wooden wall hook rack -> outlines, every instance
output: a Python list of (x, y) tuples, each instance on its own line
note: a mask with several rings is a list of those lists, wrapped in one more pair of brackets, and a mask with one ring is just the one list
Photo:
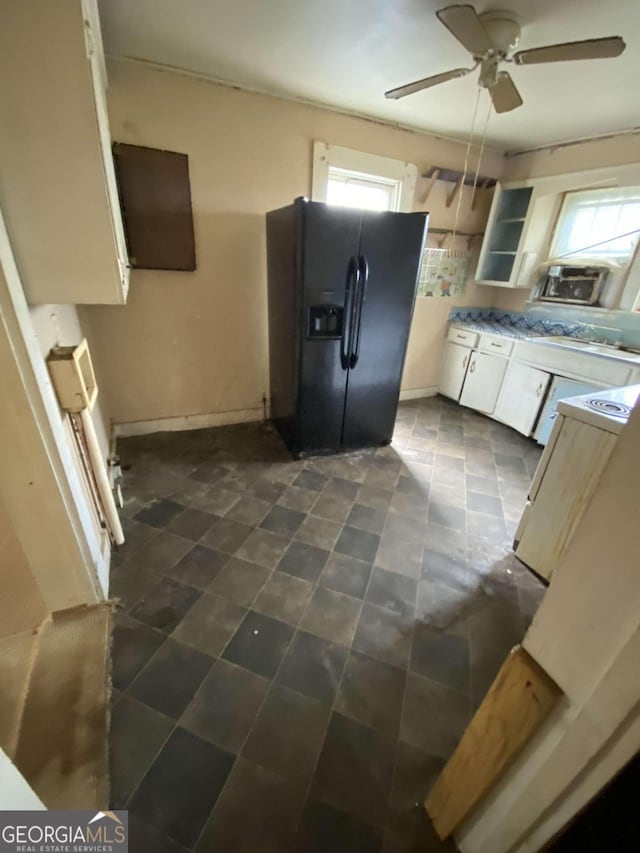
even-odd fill
[[(444, 181), (454, 184), (453, 190), (448, 194), (446, 206), (450, 207), (463, 186), (474, 186), (475, 173), (468, 173), (462, 182), (463, 171), (432, 165), (420, 176), (428, 181), (422, 199), (425, 204), (437, 180)], [(497, 179), (489, 176), (478, 176), (471, 204), (472, 209), (475, 209), (478, 191), (492, 188), (497, 183)]]

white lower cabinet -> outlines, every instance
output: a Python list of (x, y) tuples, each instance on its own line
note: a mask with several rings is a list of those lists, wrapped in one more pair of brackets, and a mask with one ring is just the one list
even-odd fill
[(512, 427), (526, 436), (530, 435), (541, 407), (550, 379), (550, 374), (519, 362), (511, 361), (508, 367), (493, 414), (494, 418)]
[(460, 404), (489, 415), (493, 414), (508, 363), (508, 358), (475, 351), (472, 350), (462, 393), (460, 397)]
[(617, 435), (565, 416), (559, 416), (555, 422), (549, 442), (544, 450), (530, 488), (529, 499), (515, 535), (514, 550), (519, 559), (543, 577), (549, 579), (555, 567), (571, 540), (579, 521), (589, 504), (617, 441)]
[(469, 358), (472, 353), (471, 349), (456, 343), (448, 342), (445, 346), (444, 358), (440, 376), (438, 389), (441, 394), (459, 400), (468, 365)]

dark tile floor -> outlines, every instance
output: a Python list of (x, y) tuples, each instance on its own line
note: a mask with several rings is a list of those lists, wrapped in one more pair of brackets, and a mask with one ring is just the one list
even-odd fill
[(538, 446), (506, 428), (438, 397), (401, 404), (392, 446), (380, 450), (292, 462), (269, 426), (252, 425), (124, 439), (118, 443), (125, 474), (127, 544), (113, 557), (112, 594), (120, 598), (113, 643), (112, 806), (130, 809), (133, 851), (147, 851), (349, 853), (452, 850), (437, 840), (421, 808), (423, 800), (511, 646), (520, 641), (545, 589), (511, 554), (510, 544), (540, 452)]

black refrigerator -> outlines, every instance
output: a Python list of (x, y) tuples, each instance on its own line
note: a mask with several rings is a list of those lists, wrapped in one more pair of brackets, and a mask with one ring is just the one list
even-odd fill
[(426, 213), (376, 212), (341, 208), (299, 198), (292, 205), (267, 213), (267, 239), (271, 417), (291, 452), (297, 456), (388, 444), (392, 436), (428, 218)]

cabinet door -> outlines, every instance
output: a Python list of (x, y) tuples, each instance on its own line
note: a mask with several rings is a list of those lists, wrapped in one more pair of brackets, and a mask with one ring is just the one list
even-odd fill
[(509, 364), (494, 412), (494, 417), (512, 427), (526, 436), (530, 435), (541, 407), (550, 378), (550, 374), (532, 367), (513, 361)]
[(459, 400), (468, 365), (469, 359), (472, 352), (469, 348), (454, 343), (448, 342), (445, 346), (445, 352), (438, 387), (440, 393), (456, 400)]
[[(0, 101), (5, 119), (0, 136), (0, 189), (6, 221), (27, 299), (30, 303), (124, 304), (127, 274), (125, 248), (109, 148), (107, 117), (104, 103), (95, 97), (103, 88), (98, 28), (86, 25), (80, 0), (34, 0), (26, 3), (3, 3), (0, 31)], [(85, 0), (85, 12), (95, 11), (96, 0)]]
[(130, 268), (114, 165), (106, 95), (107, 81), (103, 47), (97, 6), (95, 0), (83, 0), (83, 12), (85, 19), (85, 35), (87, 42), (87, 52), (90, 66), (92, 87), (95, 105), (99, 142), (104, 170), (106, 191), (116, 246), (118, 264), (122, 283), (123, 301), (126, 301), (130, 278)]
[(494, 410), (508, 362), (506, 358), (473, 351), (470, 360), (460, 400), (461, 404), (477, 410), (486, 414), (492, 414)]
[(539, 418), (534, 435), (535, 440), (541, 445), (546, 445), (550, 437), (553, 425), (557, 416), (556, 410), (558, 402), (569, 397), (598, 392), (604, 390), (607, 386), (598, 385), (565, 378), (557, 375), (553, 380), (550, 390), (545, 399), (545, 403)]
[(558, 428), (554, 428), (555, 442), (545, 450), (541, 462), (546, 462), (531, 490), (532, 498), (521, 521), (516, 535), (515, 552), (519, 559), (543, 577), (549, 579), (554, 569), (572, 538), (578, 524), (592, 497), (617, 441), (617, 435), (565, 417)]

